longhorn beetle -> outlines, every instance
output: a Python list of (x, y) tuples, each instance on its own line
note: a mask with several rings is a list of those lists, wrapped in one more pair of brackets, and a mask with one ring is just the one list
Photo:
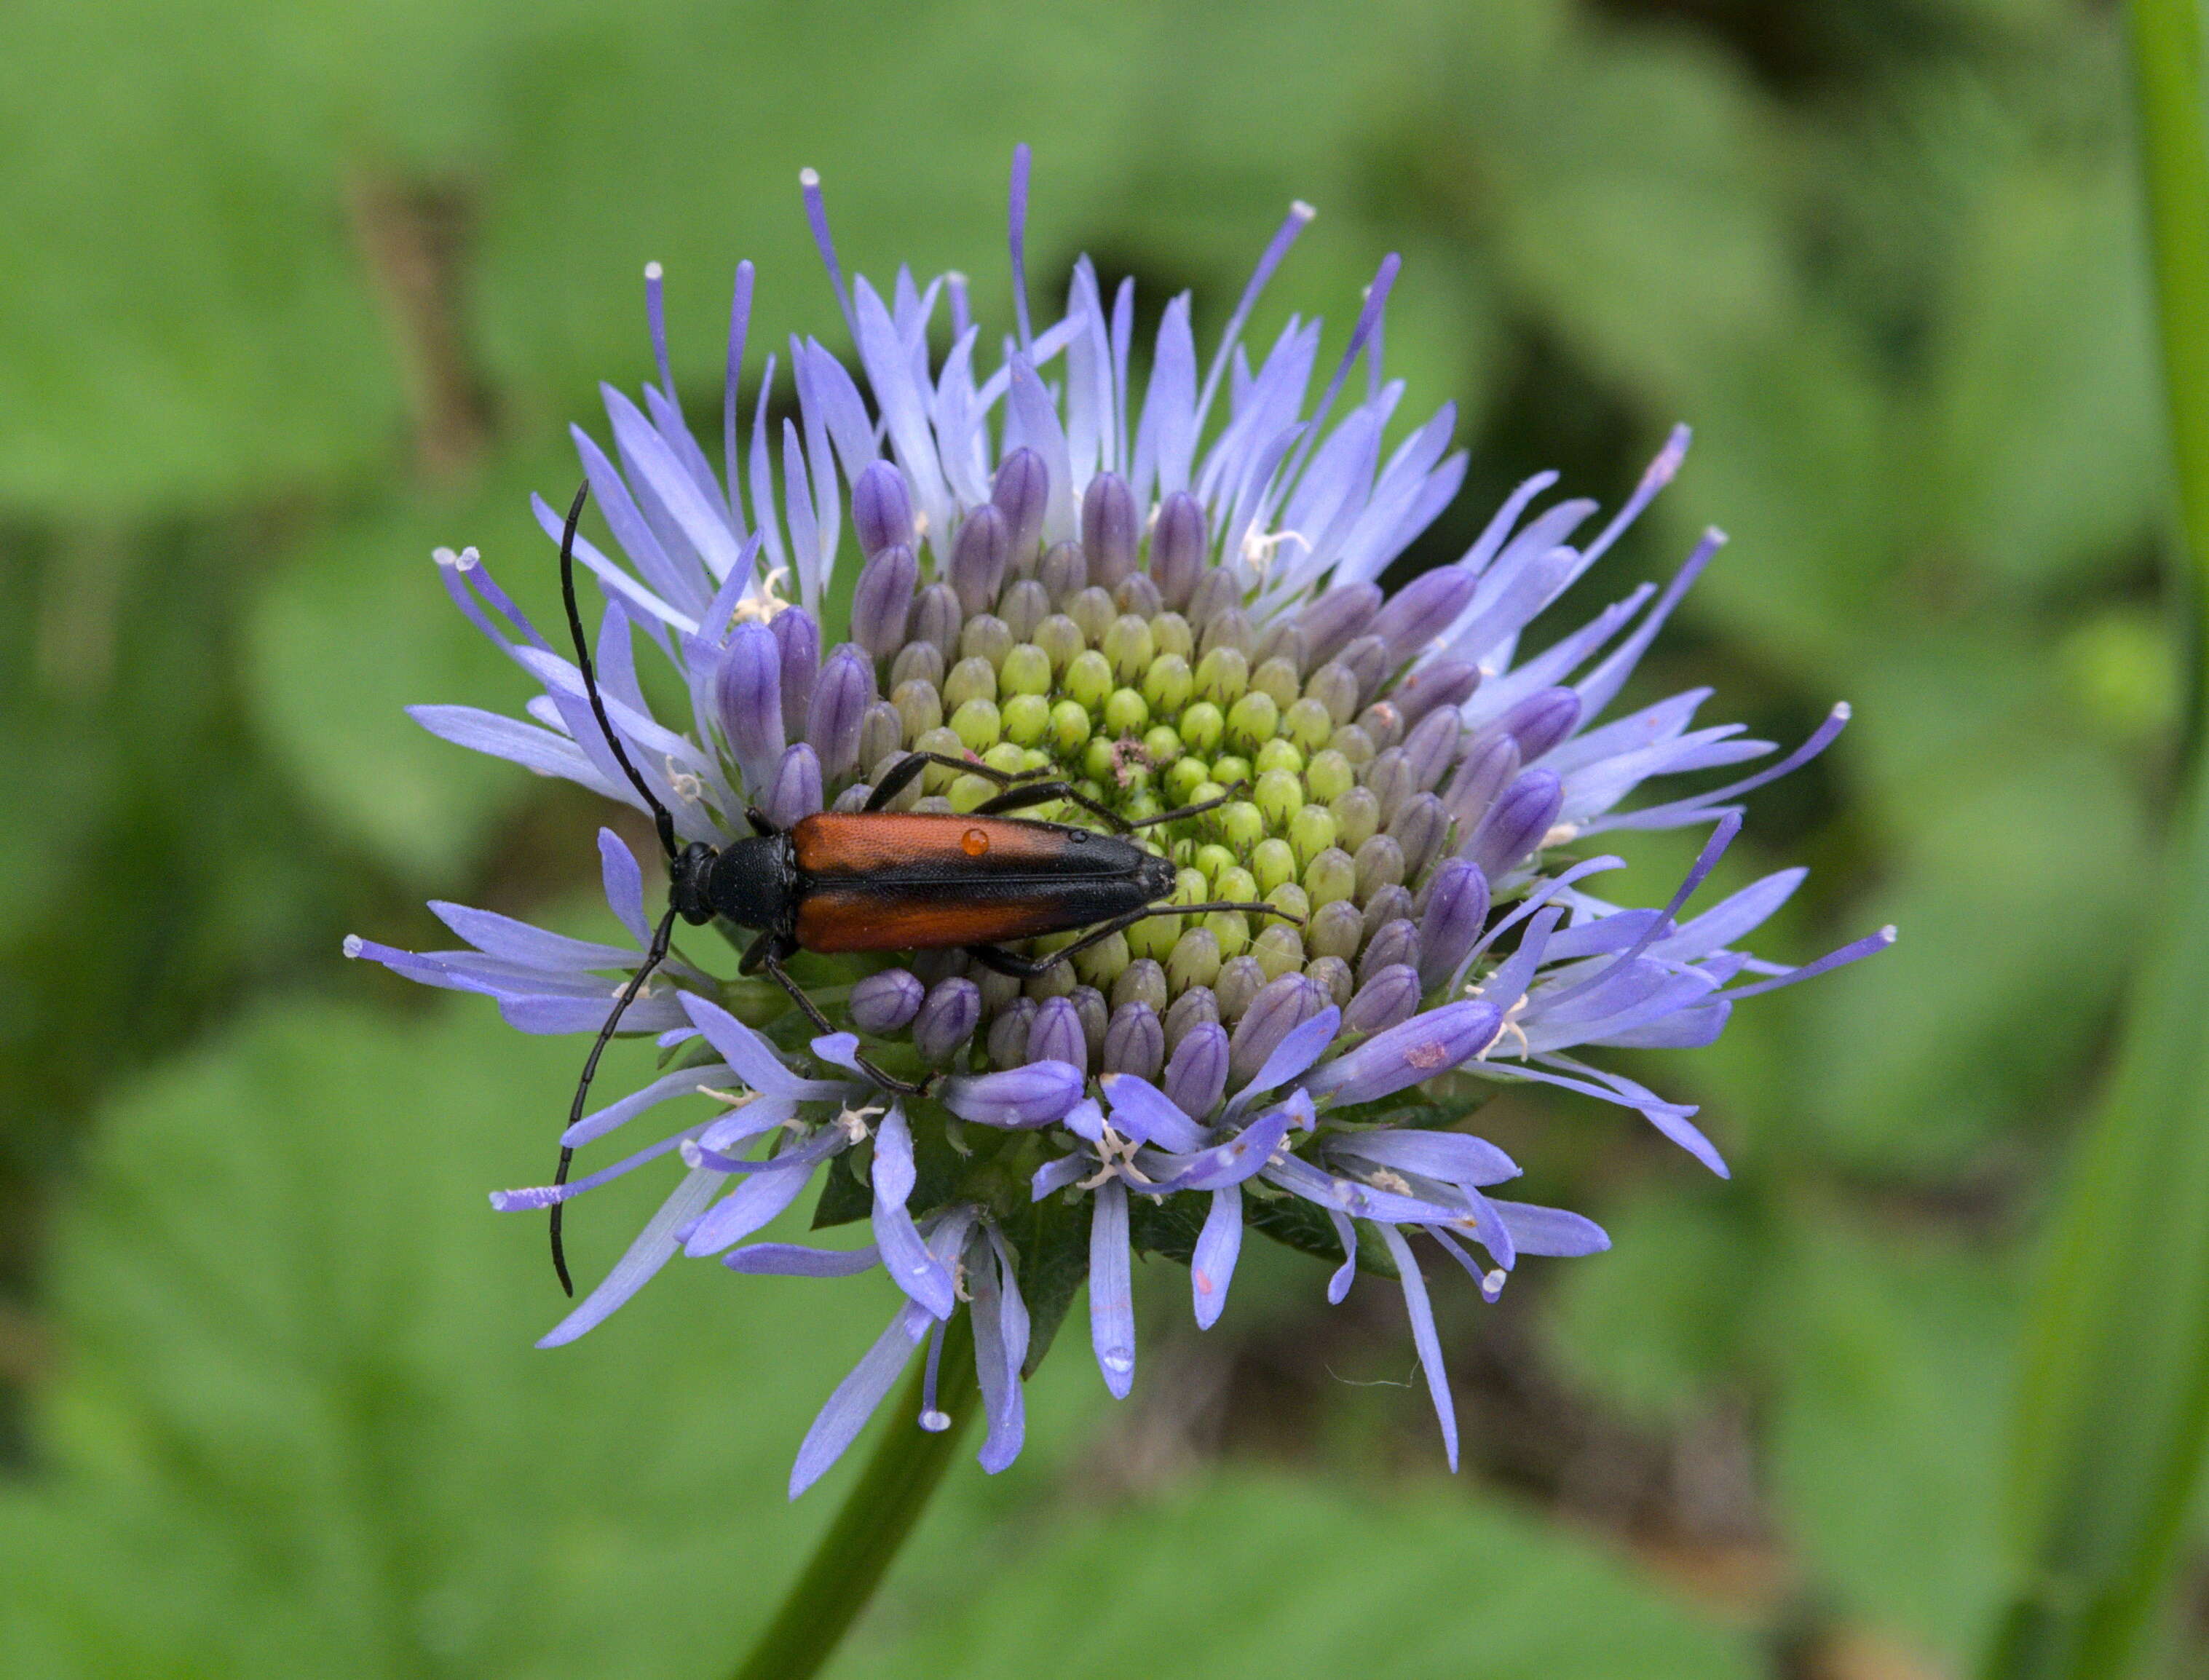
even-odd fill
[[(613, 757), (653, 814), (670, 876), (670, 899), (641, 964), (622, 991), (586, 1059), (569, 1115), (571, 1128), (581, 1119), (595, 1071), (624, 1013), (667, 953), (677, 919), (698, 926), (715, 920), (756, 933), (737, 965), (745, 975), (765, 970), (823, 1034), (838, 1030), (782, 966), (798, 951), (826, 953), (961, 948), (985, 967), (1012, 977), (1033, 978), (1138, 921), (1158, 915), (1236, 910), (1300, 919), (1263, 902), (1159, 905), (1177, 881), (1172, 863), (1123, 836), (1218, 807), (1236, 793), (1132, 822), (1042, 770), (1014, 774), (934, 753), (909, 753), (884, 775), (858, 812), (812, 813), (784, 831), (754, 807), (745, 813), (755, 834), (719, 848), (699, 841), (678, 846), (671, 814), (641, 777), (609, 722), (580, 615), (574, 578), (573, 544), (589, 490), (587, 480), (574, 497), (563, 531), (560, 562), (564, 607), (587, 700)], [(984, 777), (1001, 789), (968, 815), (893, 812), (885, 808), (931, 763)], [(1005, 813), (1063, 799), (1114, 829), (1114, 834)], [(1046, 956), (1029, 957), (1002, 949), (1004, 942), (1086, 928), (1080, 938)], [(934, 1076), (912, 1083), (888, 1074), (861, 1055), (857, 1065), (886, 1090), (924, 1095)], [(562, 1243), (562, 1203), (551, 1208), (551, 1255), (563, 1289), (574, 1293)], [(563, 1144), (553, 1183), (565, 1184), (574, 1151)]]

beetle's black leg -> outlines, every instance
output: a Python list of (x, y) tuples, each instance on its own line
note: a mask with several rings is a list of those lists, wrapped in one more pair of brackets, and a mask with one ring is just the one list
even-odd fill
[(1246, 784), (1238, 783), (1224, 793), (1210, 800), (1126, 823), (1124, 826), (1131, 831), (1179, 820), (1213, 810), (1243, 797), (1247, 790)]
[(1061, 779), (1019, 786), (996, 795), (977, 806), (972, 815), (1000, 814), (1063, 799), (1084, 808), (1111, 825), (1116, 831), (1125, 832), (1134, 826), (1115, 812), (1080, 793), (1072, 784)]
[(747, 819), (756, 835), (762, 837), (771, 837), (779, 834), (782, 831), (755, 806), (747, 807)]
[[(761, 968), (784, 988), (811, 1023), (824, 1035), (844, 1031), (829, 1020), (783, 967), (781, 958), (796, 947), (779, 949), (775, 934), (767, 932), (755, 941), (740, 963), (740, 971), (754, 971)], [(916, 1084), (883, 1071), (863, 1053), (853, 1057), (859, 1068), (878, 1085), (899, 1094), (925, 1096), (934, 1077), (927, 1076)]]
[(909, 785), (914, 777), (930, 764), (966, 773), (972, 773), (1003, 787), (1011, 787), (1047, 772), (1040, 770), (1007, 773), (977, 760), (964, 759), (931, 752), (917, 751), (906, 753), (873, 790), (862, 809), (870, 813), (882, 810)]
[(1161, 915), (1231, 911), (1271, 915), (1302, 925), (1303, 920), (1268, 903), (1213, 902), (1189, 905), (1157, 904), (1127, 912), (1089, 930), (1067, 945), (1040, 957), (1026, 957), (987, 944), (966, 947), (968, 954), (993, 971), (1018, 978), (1034, 978), (1046, 973), (1063, 961), (1143, 920)]
[[(647, 979), (666, 956), (677, 913), (671, 905), (659, 924), (646, 957), (623, 990), (589, 1051), (573, 1099), (568, 1125), (570, 1129), (581, 1119), (588, 1092), (605, 1048), (614, 1035), (623, 1015), (641, 991)], [(551, 1252), (557, 1275), (565, 1293), (571, 1298), (575, 1293), (565, 1258), (563, 1230), (563, 1203), (554, 1203), (550, 1211), (549, 1231)], [(565, 1185), (573, 1157), (574, 1149), (563, 1144), (552, 1184)]]

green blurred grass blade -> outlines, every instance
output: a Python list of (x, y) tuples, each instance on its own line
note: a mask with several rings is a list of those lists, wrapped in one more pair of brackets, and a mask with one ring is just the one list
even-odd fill
[[(2134, 992), (2109, 1101), (2086, 1137), (2059, 1209), (2037, 1305), (2027, 1328), (2011, 1493), (2018, 1575), (1986, 1672), (1995, 1680), (2118, 1677), (2138, 1670), (2156, 1646), (2172, 1552), (2193, 1493), (2209, 1418), (2209, 781), (2198, 758), (2209, 734), (2197, 729), (2190, 792), (2174, 838), (2156, 944)], [(2129, 12), (2141, 147), (2179, 498), (2197, 608), (2209, 599), (2209, 164), (2200, 12), (2195, 0), (2140, 0)]]

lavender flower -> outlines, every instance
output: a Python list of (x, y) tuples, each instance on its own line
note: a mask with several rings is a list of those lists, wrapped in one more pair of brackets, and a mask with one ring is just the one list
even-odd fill
[[(1062, 317), (1036, 330), (1019, 261), (1026, 151), (1014, 168), (1015, 330), (1001, 362), (959, 276), (876, 286), (837, 261), (816, 179), (803, 184), (857, 373), (814, 338), (790, 345), (791, 417), (769, 423), (775, 356), (747, 405), (737, 399), (754, 276), (740, 265), (719, 447), (701, 444), (674, 395), (658, 268), (646, 275), (656, 383), (605, 397), (610, 446), (575, 432), (609, 546), (575, 544), (605, 597), (594, 653), (611, 727), (685, 840), (728, 844), (755, 805), (785, 825), (825, 807), (851, 810), (908, 750), (1064, 776), (1130, 821), (1201, 803), (1207, 813), (1140, 831), (1176, 864), (1175, 904), (1267, 899), (1287, 915), (1260, 927), (1241, 913), (1165, 914), (1136, 922), (1026, 981), (935, 951), (823, 993), (856, 1030), (812, 1035), (773, 987), (685, 944), (631, 1003), (621, 1030), (658, 1036), (670, 1071), (582, 1118), (560, 1141), (581, 1149), (671, 1101), (686, 1105), (676, 1130), (575, 1181), (494, 1196), (503, 1209), (553, 1207), (674, 1154), (685, 1172), (626, 1254), (544, 1343), (583, 1335), (679, 1252), (746, 1272), (840, 1276), (882, 1264), (906, 1299), (805, 1436), (791, 1483), (794, 1496), (833, 1463), (924, 1347), (923, 1428), (945, 1426), (932, 1384), (946, 1323), (971, 1312), (992, 1472), (1020, 1450), (1023, 1381), (1080, 1278), (1040, 1254), (1086, 1251), (1094, 1357), (1109, 1390), (1128, 1394), (1137, 1370), (1129, 1256), (1138, 1213), (1177, 1209), (1199, 1324), (1225, 1311), (1252, 1198), (1306, 1208), (1339, 1301), (1361, 1267), (1398, 1279), (1453, 1465), (1456, 1427), (1416, 1237), (1460, 1263), (1491, 1300), (1522, 1255), (1591, 1254), (1607, 1239), (1578, 1215), (1490, 1196), (1518, 1167), (1468, 1131), (1405, 1125), (1411, 1102), (1466, 1112), (1483, 1083), (1557, 1084), (1636, 1112), (1718, 1173), (1724, 1160), (1682, 1106), (1585, 1058), (1585, 1053), (1708, 1044), (1739, 1000), (1870, 954), (1892, 929), (1791, 969), (1738, 949), (1803, 879), (1785, 870), (1681, 919), (1740, 824), (1741, 797), (1824, 749), (1847, 719), (1841, 706), (1798, 748), (1724, 786), (1648, 801), (1642, 784), (1770, 756), (1737, 724), (1695, 725), (1705, 689), (1610, 717), (1627, 678), (1724, 538), (1708, 532), (1664, 589), (1639, 588), (1547, 647), (1524, 646), (1526, 627), (1608, 552), (1682, 465), (1688, 434), (1676, 431), (1613, 517), (1587, 535), (1592, 501), (1539, 501), (1555, 475), (1522, 483), (1463, 555), (1387, 597), (1376, 579), (1454, 497), (1466, 470), (1449, 408), (1391, 438), (1400, 388), (1380, 365), (1395, 257), (1385, 260), (1315, 400), (1320, 324), (1295, 319), (1266, 347), (1242, 338), (1259, 297), (1312, 214), (1294, 206), (1207, 356), (1199, 358), (1187, 296), (1165, 305), (1142, 387), (1132, 383), (1134, 293), (1076, 261)], [(626, 943), (583, 941), (453, 904), (432, 907), (469, 949), (416, 955), (352, 939), (346, 949), (430, 985), (487, 993), (522, 1031), (595, 1034), (653, 936), (637, 860), (605, 833), (604, 891)], [(450, 597), (540, 690), (519, 719), (448, 705), (412, 710), (439, 736), (641, 806), (592, 714), (576, 669), (467, 552), (437, 555)], [(1625, 909), (1587, 889), (1616, 860), (1564, 849), (1610, 830), (1708, 827), (1712, 837), (1670, 904)], [(816, 1185), (819, 1223), (868, 1221), (867, 1244), (834, 1251), (754, 1238)], [(900, 805), (967, 811), (996, 790), (984, 777), (931, 768)], [(653, 714), (637, 669), (639, 637), (688, 703), (671, 723)], [(936, 1078), (926, 1097), (888, 1097), (862, 1071), (867, 1062)]]

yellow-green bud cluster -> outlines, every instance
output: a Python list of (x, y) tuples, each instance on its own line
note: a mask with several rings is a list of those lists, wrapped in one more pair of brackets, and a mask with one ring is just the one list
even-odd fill
[[(939, 638), (913, 639), (887, 661), (885, 693), (862, 736), (861, 774), (876, 782), (908, 750), (971, 756), (1004, 773), (1047, 770), (1130, 821), (1224, 799), (1213, 811), (1142, 833), (1179, 867), (1171, 903), (1266, 902), (1296, 921), (1229, 911), (1151, 916), (1026, 982), (984, 970), (960, 953), (932, 953), (913, 965), (928, 981), (966, 973), (982, 991), (982, 1041), (999, 1065), (1024, 1059), (1026, 1015), (1044, 998), (1071, 997), (1096, 1049), (1113, 1010), (1145, 1003), (1165, 1022), (1167, 1053), (1199, 1020), (1232, 1023), (1266, 982), (1300, 969), (1345, 1007), (1377, 956), (1417, 963), (1413, 904), (1427, 874), (1449, 848), (1451, 825), (1433, 785), (1456, 755), (1455, 736), (1411, 766), (1375, 647), (1356, 645), (1316, 662), (1290, 621), (1257, 628), (1230, 573), (1209, 570), (1183, 610), (1168, 609), (1149, 577), (1137, 571), (1111, 591), (1092, 585), (1066, 588), (1044, 555), (1042, 566), (1015, 567), (990, 612), (966, 615)], [(990, 779), (936, 766), (901, 795), (897, 807), (969, 812), (1001, 790)], [(1092, 815), (1064, 801), (1022, 814), (1098, 826)], [(1032, 943), (1038, 953), (1074, 942), (1071, 933)]]

